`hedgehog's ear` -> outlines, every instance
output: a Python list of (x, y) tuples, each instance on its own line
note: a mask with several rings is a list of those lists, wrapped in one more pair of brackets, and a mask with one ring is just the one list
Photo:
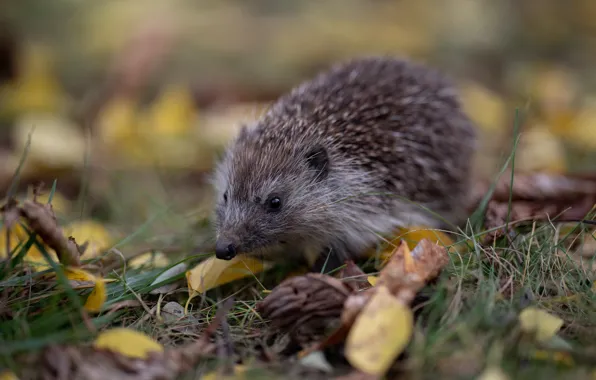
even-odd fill
[(309, 150), (308, 150), (305, 156), (307, 163), (316, 173), (316, 179), (321, 180), (327, 177), (329, 168), (329, 158), (326, 150), (322, 145), (317, 145)]

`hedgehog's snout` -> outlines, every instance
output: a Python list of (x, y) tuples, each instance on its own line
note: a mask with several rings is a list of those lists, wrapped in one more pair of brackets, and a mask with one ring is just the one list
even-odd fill
[(233, 259), (236, 255), (238, 250), (237, 245), (230, 241), (230, 239), (221, 238), (216, 241), (215, 250), (216, 258), (223, 260), (229, 260)]

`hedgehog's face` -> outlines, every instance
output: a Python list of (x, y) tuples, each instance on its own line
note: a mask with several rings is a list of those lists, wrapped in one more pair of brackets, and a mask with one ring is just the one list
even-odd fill
[(292, 253), (299, 248), (297, 242), (303, 239), (310, 239), (304, 232), (313, 229), (311, 215), (315, 214), (325, 200), (317, 196), (317, 187), (322, 187), (328, 168), (328, 158), (325, 150), (319, 146), (302, 149), (284, 149), (278, 146), (238, 144), (231, 147), (225, 159), (221, 162), (216, 171), (216, 189), (217, 199), (215, 221), (217, 235), (216, 248), (216, 258), (228, 260), (240, 253), (261, 256), (274, 256), (278, 252)]

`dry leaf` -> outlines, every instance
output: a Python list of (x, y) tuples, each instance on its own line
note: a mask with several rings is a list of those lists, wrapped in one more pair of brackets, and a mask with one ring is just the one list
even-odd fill
[(193, 99), (189, 91), (186, 87), (177, 85), (170, 85), (170, 87), (166, 88), (155, 102), (151, 106), (146, 115), (146, 123), (142, 123), (153, 133), (157, 136), (170, 135), (185, 135), (190, 131), (196, 118)]
[(527, 307), (520, 313), (519, 318), (520, 323), (523, 330), (528, 333), (535, 334), (538, 341), (545, 342), (552, 338), (560, 329), (563, 325), (563, 320), (544, 311), (533, 307)]
[(524, 131), (521, 135), (516, 153), (515, 162), (516, 170), (523, 172), (563, 173), (566, 169), (566, 154), (562, 144), (553, 133), (550, 132), (546, 127), (538, 125)]
[(372, 286), (376, 286), (376, 285), (378, 281), (378, 277), (376, 276), (369, 276), (368, 275), (367, 280)]
[(574, 366), (575, 362), (569, 352), (561, 351), (557, 351), (553, 352), (544, 350), (536, 350), (532, 352), (531, 358), (538, 360), (551, 361), (555, 363), (564, 365), (570, 367)]
[(94, 342), (94, 347), (100, 349), (105, 349), (132, 358), (147, 359), (149, 354), (153, 352), (158, 352), (160, 353), (164, 351), (163, 346), (146, 335), (134, 330), (125, 328), (114, 328), (101, 333), (97, 337)]
[(213, 256), (206, 259), (190, 270), (186, 272), (186, 276), (189, 290), (189, 292), (203, 293), (222, 284), (228, 283), (241, 278), (248, 277), (261, 272), (267, 269), (269, 264), (254, 258), (242, 255), (238, 255), (231, 260), (219, 260)]
[(508, 380), (509, 378), (503, 371), (501, 368), (497, 367), (489, 367), (477, 378), (480, 380)]
[(84, 165), (86, 149), (85, 136), (79, 127), (68, 120), (54, 115), (44, 115), (28, 114), (23, 116), (17, 121), (13, 131), (13, 138), (17, 151), (22, 151), (28, 143), (30, 134), (31, 138), (26, 164), (27, 170), (36, 170), (42, 171), (50, 169), (65, 169), (80, 168)]
[(107, 299), (107, 295), (105, 285), (105, 280), (79, 268), (74, 268), (70, 267), (65, 269), (65, 274), (68, 279), (72, 281), (89, 282), (93, 284), (94, 288), (92, 292), (88, 297), (84, 306), (85, 309), (91, 312), (99, 312)]
[(378, 282), (375, 287), (382, 285), (387, 286), (393, 294), (407, 304), (413, 300), (417, 292), (423, 287), (425, 283), (437, 277), (444, 266), (449, 262), (449, 258), (446, 248), (432, 243), (427, 239), (423, 239), (411, 252), (404, 240), (380, 273)]
[(427, 239), (434, 243), (446, 246), (450, 246), (454, 244), (453, 240), (445, 232), (425, 226), (413, 226), (406, 228), (400, 228), (397, 237), (395, 238), (404, 240), (407, 242), (410, 249), (414, 249), (422, 239)]
[(345, 351), (347, 358), (352, 365), (362, 371), (370, 374), (381, 375), (387, 371), (397, 357), (406, 348), (412, 333), (414, 320), (412, 310), (393, 296), (386, 286), (378, 286), (375, 293), (356, 319), (347, 337)]
[(0, 372), (0, 380), (19, 380), (19, 379), (12, 371), (6, 370), (2, 370), (4, 371)]
[(165, 267), (169, 265), (169, 261), (165, 255), (161, 252), (147, 252), (133, 258), (128, 261), (128, 267), (137, 269), (144, 266), (148, 266), (154, 268)]
[(74, 239), (66, 238), (63, 233), (61, 228), (57, 224), (56, 217), (50, 205), (40, 203), (32, 201), (26, 200), (19, 207), (21, 214), (26, 220), (31, 229), (39, 235), (44, 242), (46, 244), (55, 251), (61, 263), (66, 266), (80, 266), (80, 251), (78, 246)]
[(206, 380), (234, 380), (243, 379), (246, 371), (246, 366), (240, 365), (235, 365), (233, 368), (233, 374), (221, 373), (217, 370), (212, 371), (202, 376), (201, 379)]
[[(562, 175), (538, 173), (530, 174), (516, 174), (512, 185), (510, 174), (504, 173), (497, 183), (486, 210), (484, 225), (485, 229), (495, 229), (483, 237), (483, 244), (490, 244), (497, 238), (507, 234), (504, 228), (508, 217), (510, 222), (551, 220), (556, 217), (559, 221), (570, 220), (576, 221), (584, 218), (593, 207), (596, 200), (596, 178), (592, 175)], [(470, 201), (471, 210), (477, 207), (480, 200), (488, 190), (488, 183), (477, 185)], [(511, 196), (511, 204), (508, 202)]]

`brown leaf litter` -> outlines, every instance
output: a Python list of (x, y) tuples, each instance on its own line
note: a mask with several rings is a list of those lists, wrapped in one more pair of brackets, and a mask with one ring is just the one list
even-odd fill
[[(559, 221), (582, 221), (591, 210), (596, 202), (596, 177), (588, 175), (566, 175), (539, 173), (516, 174), (512, 184), (510, 173), (504, 173), (497, 182), (486, 209), (484, 227), (488, 230), (492, 230), (483, 239), (483, 244), (490, 244), (497, 239), (507, 234), (505, 227), (508, 223), (512, 225), (522, 222), (533, 221), (549, 221), (555, 219)], [(491, 185), (483, 181), (476, 186), (471, 197), (470, 210), (476, 209)]]
[(96, 379), (135, 380), (161, 380), (176, 379), (186, 372), (192, 369), (202, 359), (215, 356), (217, 349), (217, 345), (214, 341), (215, 332), (224, 321), (226, 316), (232, 305), (231, 298), (218, 309), (215, 317), (197, 340), (189, 344), (179, 347), (167, 349), (162, 353), (152, 352), (147, 359), (143, 359), (128, 357), (119, 353), (87, 346), (55, 345), (47, 347), (41, 354), (41, 358), (36, 358), (42, 371), (35, 367), (35, 373), (41, 372), (40, 377), (45, 380), (92, 380)]
[(81, 265), (80, 261), (80, 257), (84, 251), (76, 242), (72, 236), (67, 238), (64, 234), (62, 229), (58, 224), (56, 217), (51, 204), (43, 204), (38, 202), (35, 200), (26, 200), (19, 204), (16, 200), (11, 200), (7, 204), (0, 208), (0, 212), (4, 213), (7, 222), (6, 229), (11, 228), (18, 220), (20, 216), (26, 221), (31, 230), (39, 236), (47, 246), (53, 249), (56, 253), (60, 262), (64, 265), (77, 267)]

